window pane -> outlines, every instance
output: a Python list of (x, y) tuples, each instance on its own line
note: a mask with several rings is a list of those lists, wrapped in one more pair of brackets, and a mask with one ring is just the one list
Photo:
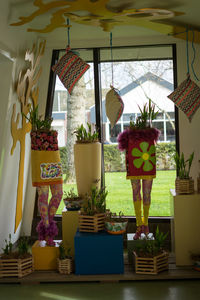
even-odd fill
[[(170, 124), (174, 121), (174, 103), (166, 97), (173, 91), (173, 68), (172, 59), (164, 60), (150, 60), (158, 54), (157, 58), (168, 51), (168, 57), (172, 57), (171, 47), (167, 47), (166, 52), (161, 49), (157, 48), (155, 53), (144, 49), (114, 49), (113, 54), (114, 62), (112, 63), (104, 60), (110, 60), (109, 50), (105, 50), (101, 51), (101, 78), (102, 86), (103, 116), (104, 114), (106, 93), (110, 88), (112, 69), (113, 68), (114, 87), (118, 89), (124, 103), (124, 111), (122, 116), (116, 125), (111, 129), (110, 123), (108, 118), (104, 118), (103, 122), (106, 144), (104, 145), (105, 183), (108, 193), (107, 208), (114, 212), (124, 211), (123, 213), (130, 216), (134, 216), (134, 211), (132, 199), (132, 190), (130, 180), (126, 180), (125, 154), (118, 151), (117, 138), (118, 134), (129, 127), (130, 120), (135, 122), (137, 117), (141, 115), (140, 110), (143, 106), (150, 98), (158, 114), (152, 125), (161, 131), (159, 143), (173, 141), (175, 140), (175, 132)], [(168, 164), (159, 164), (163, 167), (157, 171), (157, 178), (154, 180), (152, 194), (152, 205), (150, 211), (150, 216), (170, 216), (169, 197), (169, 189), (174, 187), (175, 171), (171, 171), (175, 167)], [(134, 61), (135, 56), (141, 51), (143, 58), (149, 58), (146, 60)], [(171, 163), (171, 157), (165, 159)], [(167, 150), (163, 150), (162, 154), (166, 152), (167, 156)], [(170, 168), (169, 172), (166, 168)], [(162, 187), (162, 192), (159, 191)], [(165, 148), (168, 147), (163, 144)]]
[[(93, 63), (90, 62), (90, 68), (76, 83), (72, 92), (70, 95), (57, 76), (56, 81), (54, 97), (53, 110), (52, 114), (53, 120), (52, 127), (58, 131), (58, 140), (64, 176), (63, 177), (64, 181), (63, 188), (64, 192), (68, 192), (73, 187), (77, 192), (74, 164), (74, 155), (73, 151), (75, 140), (74, 132), (77, 127), (82, 124), (86, 127), (87, 123), (91, 123), (93, 128), (95, 127), (95, 116), (94, 93), (94, 76)], [(79, 56), (84, 60), (92, 61), (93, 53), (91, 50), (78, 50)], [(61, 214), (64, 207), (64, 203), (62, 200), (56, 214)], [(60, 51), (60, 57), (66, 52)]]

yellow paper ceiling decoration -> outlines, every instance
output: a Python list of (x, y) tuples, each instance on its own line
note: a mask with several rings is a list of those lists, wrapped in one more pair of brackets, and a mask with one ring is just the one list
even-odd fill
[(183, 13), (174, 12), (169, 10), (157, 8), (143, 8), (141, 9), (129, 8), (130, 3), (123, 3), (123, 1), (119, 1), (118, 6), (112, 6), (109, 0), (93, 0), (55, 1), (43, 2), (43, 0), (35, 0), (33, 4), (37, 7), (36, 11), (26, 17), (19, 17), (20, 21), (12, 24), (12, 26), (20, 26), (29, 23), (40, 15), (47, 14), (51, 14), (50, 23), (43, 28), (38, 29), (36, 28), (29, 28), (26, 30), (30, 31), (44, 33), (50, 32), (59, 27), (69, 27), (66, 23), (66, 17), (70, 18), (71, 21), (82, 24), (100, 27), (105, 31), (111, 31), (114, 26), (119, 25), (133, 25), (145, 27), (165, 33), (171, 32), (172, 26), (164, 24), (156, 24), (155, 21), (158, 20), (168, 19)]

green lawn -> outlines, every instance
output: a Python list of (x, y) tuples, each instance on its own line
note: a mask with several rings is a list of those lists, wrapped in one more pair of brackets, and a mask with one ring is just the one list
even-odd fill
[[(133, 216), (134, 214), (132, 199), (132, 191), (131, 187), (130, 180), (126, 180), (126, 172), (114, 172), (112, 173), (105, 173), (105, 184), (108, 191), (107, 202), (107, 207), (113, 212), (117, 212), (122, 211), (126, 215)], [(157, 171), (157, 175), (156, 179), (154, 179), (151, 197), (151, 201), (150, 216), (170, 216), (170, 197), (169, 190), (174, 188), (174, 184), (176, 175), (176, 171)], [(61, 214), (64, 206), (64, 202), (62, 201), (56, 214)], [(76, 189), (76, 185), (63, 185), (63, 190), (68, 191), (72, 186)]]

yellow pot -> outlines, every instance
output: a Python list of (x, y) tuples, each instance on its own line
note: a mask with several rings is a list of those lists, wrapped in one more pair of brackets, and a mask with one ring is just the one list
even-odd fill
[(101, 154), (102, 156), (101, 147), (101, 143), (97, 142), (93, 143), (76, 143), (74, 146), (74, 158), (76, 178), (78, 192), (79, 196), (83, 196), (87, 193), (90, 192), (92, 186), (96, 186), (99, 189), (101, 186)]

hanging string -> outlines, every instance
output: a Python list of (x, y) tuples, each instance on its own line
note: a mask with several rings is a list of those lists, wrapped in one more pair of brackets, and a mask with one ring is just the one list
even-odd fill
[(188, 27), (186, 30), (186, 49), (187, 63), (187, 75), (189, 76), (190, 71), (189, 70), (189, 56), (188, 41)]
[(193, 53), (193, 57), (192, 61), (191, 66), (194, 76), (198, 82), (199, 81), (200, 81), (196, 74), (194, 70), (194, 62), (196, 57), (196, 53), (194, 45), (194, 31), (192, 31), (192, 45)]
[(112, 46), (112, 32), (110, 32), (110, 43), (111, 57), (111, 69), (112, 83), (112, 88), (114, 85), (114, 76), (113, 73), (114, 75), (113, 68), (113, 53), (112, 49), (113, 51)]
[(68, 24), (67, 37), (68, 43), (67, 48), (70, 47), (70, 28), (69, 24), (70, 26), (69, 18), (67, 18), (67, 26)]

